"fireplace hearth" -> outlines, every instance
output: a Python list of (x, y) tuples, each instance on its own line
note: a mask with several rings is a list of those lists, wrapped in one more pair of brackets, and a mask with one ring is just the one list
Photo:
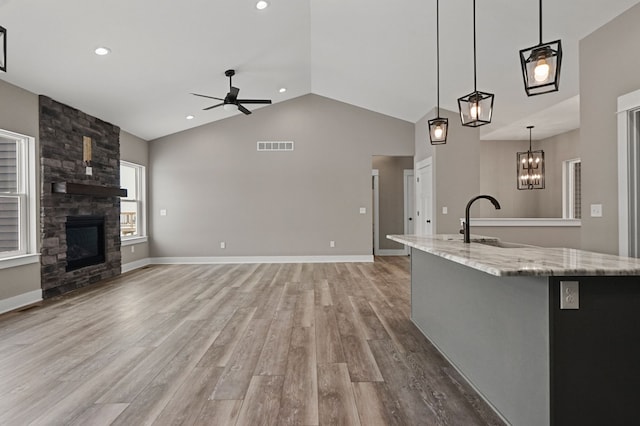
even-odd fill
[(70, 271), (93, 265), (104, 263), (105, 259), (105, 251), (104, 230), (105, 218), (102, 216), (68, 216), (66, 224), (67, 258), (66, 271)]

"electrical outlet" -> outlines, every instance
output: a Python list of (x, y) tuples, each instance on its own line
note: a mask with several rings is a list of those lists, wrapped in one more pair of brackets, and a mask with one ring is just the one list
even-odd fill
[(591, 213), (591, 217), (602, 217), (602, 204), (591, 204), (590, 207)]
[(160, 212), (160, 216), (166, 216), (167, 214), (167, 210), (165, 209), (161, 209)]
[(560, 309), (579, 309), (579, 281), (560, 281)]
[(131, 247), (131, 253), (134, 253), (135, 251), (135, 247), (133, 244)]
[(221, 249), (225, 249), (226, 247), (226, 243), (224, 242), (220, 242), (220, 247)]
[(443, 208), (442, 206), (442, 214), (444, 215), (448, 214), (448, 207), (444, 206)]
[(366, 208), (364, 207), (360, 207), (359, 212), (361, 214), (366, 214)]
[(335, 241), (330, 241), (330, 247), (333, 248), (335, 247)]

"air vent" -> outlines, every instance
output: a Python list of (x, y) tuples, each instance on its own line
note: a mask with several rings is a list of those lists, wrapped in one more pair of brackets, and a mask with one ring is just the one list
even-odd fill
[(257, 141), (257, 151), (294, 151), (294, 141)]

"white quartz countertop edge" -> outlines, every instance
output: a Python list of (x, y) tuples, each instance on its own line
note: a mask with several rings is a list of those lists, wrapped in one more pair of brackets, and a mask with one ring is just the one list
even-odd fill
[[(388, 239), (495, 276), (640, 276), (640, 259), (623, 257), (568, 248), (550, 248), (527, 246), (516, 248), (505, 248), (488, 245), (473, 241), (468, 244), (463, 243), (461, 235), (439, 235), (427, 236), (405, 235), (387, 235)], [(472, 240), (500, 241), (496, 238), (472, 236)]]

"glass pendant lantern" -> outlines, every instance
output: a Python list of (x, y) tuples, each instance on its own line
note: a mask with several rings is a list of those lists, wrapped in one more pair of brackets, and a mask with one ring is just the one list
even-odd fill
[(458, 99), (458, 103), (461, 120), (463, 126), (474, 127), (478, 127), (487, 124), (491, 122), (493, 107), (494, 95), (490, 93), (478, 91), (477, 87), (476, 28), (476, 13), (475, 0), (473, 0), (473, 26), (474, 58), (474, 91), (471, 93)]
[(439, 110), (439, 0), (436, 0), (436, 27), (437, 55), (436, 59), (437, 67), (437, 113), (435, 118), (428, 121), (429, 127), (430, 144), (435, 145), (446, 144), (448, 128), (448, 119), (440, 117)]
[(520, 59), (524, 82), (526, 92), (528, 96), (533, 96), (558, 91), (560, 76), (562, 56), (562, 48), (560, 39), (553, 42), (543, 43), (542, 30), (542, 0), (539, 0), (539, 44), (532, 47), (520, 50)]

